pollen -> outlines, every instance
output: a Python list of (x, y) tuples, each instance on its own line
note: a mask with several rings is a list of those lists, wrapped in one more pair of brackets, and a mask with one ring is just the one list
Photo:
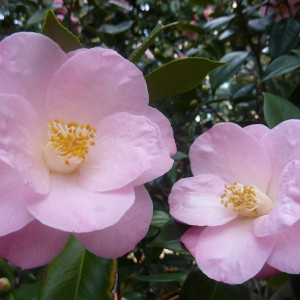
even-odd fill
[[(48, 122), (48, 144), (47, 148), (50, 148), (51, 152), (51, 160), (50, 164), (53, 165), (54, 158), (57, 158), (55, 164), (63, 158), (63, 163), (66, 167), (70, 167), (75, 164), (77, 165), (83, 162), (87, 159), (88, 153), (91, 147), (95, 146), (95, 142), (94, 140), (96, 132), (95, 129), (90, 124), (80, 125), (76, 122), (72, 122), (66, 123), (63, 121), (56, 118), (53, 122)], [(55, 165), (54, 170), (59, 169)]]
[(221, 197), (221, 204), (225, 206), (225, 208), (230, 207), (235, 211), (241, 216), (256, 217), (267, 214), (272, 210), (273, 203), (269, 197), (264, 193), (260, 191), (257, 187), (253, 185), (249, 186), (240, 184), (238, 182), (234, 182), (232, 186), (225, 184), (225, 189)]

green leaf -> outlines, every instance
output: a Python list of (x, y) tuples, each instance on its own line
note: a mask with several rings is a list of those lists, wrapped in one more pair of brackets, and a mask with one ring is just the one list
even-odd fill
[(121, 33), (127, 30), (133, 25), (134, 21), (130, 20), (128, 20), (115, 25), (109, 24), (104, 24), (99, 27), (98, 32), (100, 32), (110, 34), (112, 35)]
[(33, 283), (29, 284), (26, 284), (22, 285), (16, 289), (12, 291), (12, 293), (15, 299), (18, 300), (33, 300), (37, 299), (38, 287), (38, 283)]
[(12, 287), (14, 286), (15, 278), (13, 270), (10, 264), (6, 261), (2, 259), (0, 259), (0, 277), (5, 277), (9, 280)]
[(73, 34), (69, 31), (59, 22), (55, 16), (54, 12), (52, 10), (48, 10), (43, 26), (41, 32), (44, 35), (48, 37), (58, 44), (62, 49), (63, 51), (67, 52), (75, 50), (82, 48), (82, 45), (75, 35)]
[(140, 58), (150, 46), (154, 43), (156, 36), (164, 30), (168, 28), (177, 24), (178, 24), (178, 22), (174, 22), (167, 25), (158, 24), (153, 30), (144, 42), (136, 49), (130, 54), (129, 59), (132, 62), (137, 62)]
[(268, 277), (267, 283), (269, 288), (275, 289), (278, 288), (286, 283), (289, 279), (289, 275), (285, 273), (282, 273), (275, 275), (269, 278)]
[(210, 82), (212, 90), (214, 91), (223, 83), (230, 79), (240, 68), (248, 56), (248, 52), (244, 51), (236, 51), (238, 52), (234, 52), (227, 54), (220, 59), (220, 61), (225, 62), (226, 62), (226, 65), (221, 67), (210, 74)]
[(150, 282), (173, 282), (175, 281), (180, 282), (184, 282), (186, 279), (187, 278), (187, 274), (185, 273), (166, 273), (164, 274), (146, 275), (136, 275), (132, 278), (134, 278), (141, 281)]
[(195, 270), (190, 273), (183, 286), (179, 295), (179, 300), (183, 300), (187, 299), (192, 300), (197, 300), (201, 299), (206, 300), (251, 300), (250, 293), (246, 286), (242, 285), (232, 285), (226, 284), (219, 282), (210, 279), (206, 276), (199, 270)]
[(111, 290), (113, 289), (117, 270), (116, 261), (102, 258), (95, 256), (85, 249), (83, 247), (72, 235), (62, 252), (48, 267), (39, 291), (39, 300), (47, 300), (51, 299), (60, 300), (76, 300), (83, 299), (95, 300), (99, 299), (108, 300), (114, 299)]
[(296, 49), (294, 49), (290, 51), (292, 52), (298, 56), (300, 57), (300, 50)]
[(170, 215), (167, 213), (163, 211), (159, 210), (154, 210), (153, 213), (152, 221), (151, 222), (151, 226), (158, 228), (162, 228), (166, 222), (168, 222), (170, 219)]
[(28, 20), (26, 24), (28, 26), (29, 26), (42, 22), (44, 20), (47, 13), (47, 10), (45, 9), (41, 10), (37, 10)]
[(272, 128), (284, 121), (290, 119), (300, 119), (300, 109), (286, 99), (279, 97), (269, 93), (264, 93), (264, 113), (266, 121), (269, 127)]
[(264, 33), (268, 32), (270, 27), (273, 23), (275, 18), (275, 14), (268, 14), (262, 18), (260, 18), (249, 20), (248, 25), (249, 29), (254, 32), (257, 33)]
[(291, 50), (297, 46), (299, 41), (299, 36), (300, 26), (298, 22), (294, 19), (284, 19), (279, 22), (273, 25), (271, 30), (269, 47), (271, 56), (274, 58), (286, 54)]
[(273, 78), (292, 71), (300, 67), (300, 57), (296, 56), (288, 55), (284, 55), (277, 58), (273, 61), (271, 63), (268, 67), (265, 72), (264, 78), (261, 80), (264, 81)]
[(176, 28), (181, 31), (184, 32), (188, 31), (189, 32), (197, 32), (195, 33), (203, 34), (203, 29), (201, 27), (187, 23), (180, 23), (176, 25)]
[(150, 100), (150, 103), (154, 103), (165, 96), (174, 95), (186, 92), (196, 87), (206, 77), (208, 73), (222, 65), (223, 65), (223, 62), (218, 62), (210, 60), (203, 58), (191, 57), (173, 61), (166, 64), (160, 67), (149, 74), (145, 78), (147, 83)]
[(180, 238), (183, 234), (189, 227), (189, 226), (184, 224), (178, 223), (174, 220), (170, 220), (170, 221), (166, 223), (159, 234), (154, 240), (147, 244), (147, 247), (160, 247), (165, 248), (184, 254), (189, 254), (189, 252), (185, 249), (181, 243)]
[(205, 30), (210, 31), (216, 30), (223, 27), (227, 26), (231, 20), (235, 17), (234, 13), (233, 15), (225, 16), (220, 17), (212, 20), (205, 24), (204, 27)]

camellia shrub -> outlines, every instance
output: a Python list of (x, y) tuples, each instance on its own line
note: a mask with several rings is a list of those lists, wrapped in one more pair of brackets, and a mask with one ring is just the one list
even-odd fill
[(299, 1), (214, 0), (128, 1), (59, 1), (0, 1), (0, 298), (4, 300), (40, 299), (137, 300), (141, 299), (184, 300), (299, 299), (300, 269), (300, 166), (300, 97)]

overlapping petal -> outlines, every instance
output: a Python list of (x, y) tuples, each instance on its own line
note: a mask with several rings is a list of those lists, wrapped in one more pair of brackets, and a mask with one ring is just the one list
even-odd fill
[(273, 267), (283, 272), (294, 274), (298, 274), (300, 269), (300, 253), (299, 249), (300, 239), (300, 222), (297, 223), (290, 227), (286, 230), (281, 233), (277, 236), (277, 240), (273, 250), (267, 262)]
[(271, 166), (268, 154), (257, 139), (239, 126), (232, 123), (224, 123), (216, 125), (210, 130), (201, 135), (192, 145), (190, 151), (191, 167), (194, 175), (205, 174), (215, 174), (220, 177), (229, 184), (231, 184), (236, 181), (244, 185), (254, 185), (264, 192), (268, 190), (269, 181), (271, 177)]
[(290, 161), (295, 160), (300, 160), (300, 134), (299, 136), (300, 128), (300, 124), (299, 120), (289, 120), (279, 124), (271, 130), (261, 139), (261, 143), (266, 150), (270, 159), (272, 167), (272, 175), (270, 188), (268, 192), (269, 196), (273, 199), (277, 199), (281, 177), (283, 170)]
[(148, 104), (148, 94), (146, 84), (141, 72), (133, 64), (126, 60), (114, 51), (99, 47), (83, 51), (77, 51), (60, 69), (55, 75), (48, 87), (46, 102), (48, 116), (50, 120), (57, 118), (70, 122), (75, 120), (79, 123), (90, 123), (93, 127), (102, 119), (112, 114), (123, 111), (133, 114), (143, 114)]
[(176, 219), (187, 224), (199, 226), (215, 226), (224, 224), (232, 220), (237, 217), (237, 213), (233, 210), (229, 208), (225, 208), (225, 206), (221, 204), (221, 195), (224, 191), (224, 180), (214, 175), (200, 175), (189, 178), (182, 179), (176, 183), (176, 184), (173, 188), (169, 197), (170, 211), (171, 215)]
[(57, 230), (43, 225), (37, 221), (34, 220), (22, 229), (2, 237), (0, 237), (0, 257), (7, 259), (13, 264), (19, 266), (23, 269), (38, 267), (46, 264), (57, 256), (64, 246), (68, 239), (69, 233)]
[(300, 161), (294, 160), (287, 164), (285, 168), (282, 172), (281, 179), (278, 195), (274, 206), (272, 210), (269, 214), (256, 219), (253, 223), (254, 225), (254, 233), (258, 236), (266, 236), (273, 235), (277, 233), (281, 232), (289, 227), (295, 223), (300, 219)]
[(0, 190), (0, 218), (1, 222), (0, 231), (0, 236), (2, 236), (18, 230), (23, 227), (34, 219), (32, 215), (28, 211), (25, 202), (23, 198), (23, 189), (24, 189), (21, 178), (6, 164), (0, 160), (0, 183), (1, 181)]
[(101, 230), (88, 233), (75, 234), (76, 238), (90, 251), (99, 256), (109, 258), (118, 257), (123, 255), (133, 249), (135, 246), (146, 234), (151, 221), (152, 213), (152, 202), (148, 193), (144, 187), (140, 185), (140, 187), (135, 188), (135, 201), (132, 206), (118, 222), (110, 227)]
[(201, 270), (208, 276), (216, 280), (228, 283), (235, 284), (241, 283), (256, 275), (261, 270), (272, 251), (276, 238), (272, 237), (261, 238), (253, 236), (252, 229), (252, 219), (236, 219), (222, 226), (210, 227), (205, 228), (199, 237), (197, 242), (195, 258)]
[(0, 94), (0, 104), (1, 108), (0, 113), (0, 158), (12, 167), (17, 172), (24, 183), (25, 184), (39, 193), (45, 193), (49, 192), (50, 181), (49, 180), (49, 172), (42, 157), (43, 141), (37, 115), (32, 105), (23, 98), (16, 95), (12, 95)]
[(31, 193), (27, 190), (26, 197), (26, 201), (28, 208), (32, 215), (42, 223), (53, 228), (70, 232), (88, 232), (102, 229), (111, 226), (120, 220), (120, 219), (132, 205), (135, 199), (134, 190), (130, 185), (114, 191), (100, 193), (89, 191), (81, 187), (77, 182), (78, 178), (77, 174), (67, 174), (51, 173), (51, 192), (47, 195), (40, 195)]
[(68, 58), (58, 45), (48, 38), (40, 34), (32, 33), (25, 33), (23, 32), (14, 34), (1, 41), (0, 46), (0, 93), (13, 94), (22, 96), (33, 105), (39, 113), (39, 116), (42, 121), (45, 117), (45, 98), (46, 90), (52, 77), (61, 66)]
[[(161, 156), (162, 150), (162, 144), (161, 135), (158, 126), (143, 116), (131, 115), (127, 113), (117, 113), (102, 120), (97, 127), (96, 145), (91, 151), (88, 159), (80, 170), (80, 184), (86, 188), (96, 191), (106, 191), (120, 188), (132, 182), (145, 171), (151, 168), (154, 168), (153, 163)], [(170, 153), (164, 158), (168, 167), (165, 172), (171, 168), (173, 162), (170, 158)]]

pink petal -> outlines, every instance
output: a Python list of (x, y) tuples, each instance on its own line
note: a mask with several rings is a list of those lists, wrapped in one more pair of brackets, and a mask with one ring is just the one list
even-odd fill
[(196, 260), (199, 267), (207, 276), (216, 280), (231, 284), (239, 284), (244, 282), (259, 273), (271, 253), (276, 239), (271, 237), (263, 238), (259, 238), (253, 235), (252, 230), (252, 220), (248, 218), (240, 218), (232, 221), (224, 225), (215, 227), (207, 227), (200, 236), (196, 248)]
[(221, 204), (221, 195), (224, 191), (224, 181), (218, 177), (213, 175), (200, 175), (194, 177), (186, 178), (179, 180), (173, 187), (169, 197), (170, 213), (175, 219), (190, 225), (203, 226), (209, 225), (210, 226), (215, 226), (224, 224), (232, 220), (237, 217), (237, 213), (234, 210)]
[(37, 110), (42, 118), (45, 116), (45, 110), (44, 103), (46, 91), (50, 81), (54, 74), (58, 69), (67, 59), (66, 55), (57, 44), (50, 39), (41, 34), (33, 33), (27, 33), (23, 32), (14, 34), (4, 39), (0, 44), (0, 93), (13, 94), (20, 95), (30, 102)]
[(39, 220), (44, 224), (57, 229), (70, 232), (88, 232), (105, 228), (115, 224), (125, 213), (132, 205), (134, 201), (134, 193), (133, 188), (128, 186), (121, 189), (109, 192), (98, 193), (87, 190), (79, 186), (77, 182), (78, 178), (77, 174), (66, 174), (51, 173), (51, 192), (47, 195), (40, 195), (31, 193), (27, 191), (26, 198), (29, 211)]
[(299, 249), (300, 241), (300, 222), (297, 222), (296, 224), (281, 233), (277, 237), (277, 241), (269, 258), (267, 262), (273, 267), (283, 272), (294, 274), (300, 274), (300, 253)]
[(20, 176), (23, 182), (38, 193), (45, 193), (49, 192), (50, 181), (49, 180), (49, 171), (45, 164), (42, 154), (42, 140), (39, 123), (36, 113), (31, 104), (21, 97), (16, 95), (10, 95), (0, 94), (0, 104), (1, 108), (0, 113), (0, 158), (12, 167)]
[(135, 114), (142, 114), (145, 110), (148, 103), (148, 95), (147, 88), (142, 72), (127, 60), (126, 60), (114, 51), (97, 47), (84, 51), (77, 51), (61, 68), (56, 74), (49, 86), (46, 103), (48, 112), (50, 119), (58, 118), (68, 122), (73, 121), (80, 123), (88, 123), (93, 126), (100, 120), (108, 115), (123, 111)]
[(268, 194), (271, 198), (275, 200), (279, 191), (279, 188), (281, 177), (283, 170), (290, 161), (295, 160), (300, 160), (300, 135), (298, 134), (300, 131), (300, 120), (289, 120), (281, 123), (267, 133), (261, 140), (262, 144), (268, 153), (271, 160), (272, 168), (272, 174), (271, 183)]
[(57, 256), (63, 248), (68, 239), (69, 233), (52, 229), (52, 228), (43, 225), (37, 221), (33, 221), (20, 230), (0, 238), (0, 257), (7, 259), (13, 264), (25, 269), (33, 268), (45, 265)]
[[(155, 163), (160, 160), (162, 155), (161, 136), (158, 126), (143, 116), (132, 115), (125, 113), (119, 113), (110, 116), (102, 120), (97, 127), (96, 146), (92, 148), (88, 159), (80, 169), (80, 184), (86, 188), (95, 191), (104, 191), (116, 189), (124, 186), (132, 182), (145, 171), (152, 168)], [(165, 168), (164, 172), (170, 169), (173, 161), (171, 159), (169, 154), (168, 157), (163, 157), (161, 164)], [(162, 167), (158, 165), (158, 170)]]
[(136, 245), (146, 234), (150, 224), (152, 216), (152, 202), (148, 193), (144, 187), (140, 186), (135, 189), (136, 200), (132, 206), (118, 222), (112, 226), (101, 230), (88, 233), (75, 234), (76, 238), (90, 251), (99, 256), (110, 258), (118, 257), (123, 255), (133, 249)]
[(162, 137), (162, 145), (163, 149), (169, 151), (172, 156), (176, 153), (176, 146), (171, 125), (168, 119), (160, 112), (156, 109), (149, 106), (148, 106), (146, 110), (145, 116), (148, 118), (153, 122), (159, 126)]
[(211, 129), (198, 137), (192, 145), (190, 151), (191, 166), (194, 175), (205, 174), (214, 174), (222, 178), (226, 182), (230, 184), (236, 181), (244, 185), (254, 185), (259, 188), (262, 192), (266, 192), (268, 187), (269, 182), (271, 175), (271, 167), (267, 152), (263, 148), (258, 140), (251, 134), (237, 125), (230, 123), (222, 123), (216, 125)]
[(0, 236), (2, 236), (18, 230), (23, 227), (34, 219), (28, 211), (24, 200), (22, 195), (24, 186), (22, 181), (18, 175), (5, 163), (0, 161), (0, 183), (1, 181), (0, 190), (0, 217), (1, 223), (0, 232)]
[(171, 169), (174, 161), (170, 159), (170, 155), (176, 154), (176, 146), (171, 125), (167, 118), (161, 113), (157, 110), (151, 107), (147, 107), (146, 113), (146, 117), (147, 117), (153, 122), (158, 125), (161, 133), (162, 150), (160, 156), (153, 158), (152, 163), (152, 167), (144, 172), (132, 183), (136, 186), (143, 184), (157, 178), (157, 177), (161, 176)]
[(249, 133), (255, 137), (259, 140), (268, 132), (271, 130), (266, 126), (261, 124), (252, 124), (254, 125), (250, 125), (243, 128), (245, 130)]
[(275, 234), (284, 230), (295, 223), (300, 219), (300, 161), (291, 161), (285, 168), (282, 173), (279, 192), (277, 199), (271, 212), (267, 215), (261, 217), (254, 220), (254, 231), (255, 235), (260, 236), (267, 236)]
[(196, 246), (200, 235), (206, 227), (199, 227), (193, 226), (190, 228), (182, 235), (181, 240), (184, 244), (186, 248), (190, 251), (190, 252), (194, 257), (196, 254)]

